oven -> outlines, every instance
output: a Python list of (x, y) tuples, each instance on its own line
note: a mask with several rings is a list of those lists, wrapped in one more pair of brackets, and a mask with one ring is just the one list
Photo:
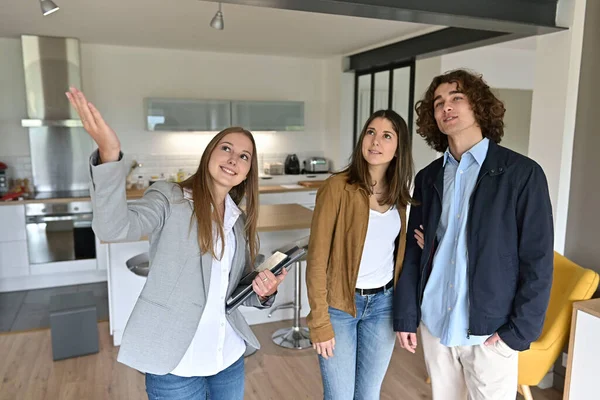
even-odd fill
[(92, 259), (96, 259), (96, 249), (95, 236), (91, 228), (92, 218), (92, 206), (90, 201), (74, 201), (66, 203), (30, 203), (25, 205), (26, 229), (30, 264), (43, 264), (57, 262)]

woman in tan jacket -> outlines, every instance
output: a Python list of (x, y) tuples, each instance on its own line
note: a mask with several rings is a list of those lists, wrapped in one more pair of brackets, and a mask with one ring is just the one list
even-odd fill
[(380, 388), (393, 351), (395, 336), (392, 324), (392, 301), (393, 287), (398, 278), (403, 260), (406, 234), (406, 208), (411, 201), (410, 186), (413, 173), (413, 163), (408, 129), (404, 120), (393, 110), (382, 110), (374, 113), (365, 124), (351, 158), (351, 163), (344, 171), (329, 178), (318, 191), (312, 222), (307, 261), (307, 290), (311, 311), (308, 318), (311, 339), (319, 357), (325, 399), (379, 399)]

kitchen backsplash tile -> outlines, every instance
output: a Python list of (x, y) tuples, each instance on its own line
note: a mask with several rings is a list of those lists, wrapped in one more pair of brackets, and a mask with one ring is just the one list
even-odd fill
[[(160, 177), (162, 173), (167, 180), (172, 175), (176, 176), (179, 169), (183, 169), (186, 177), (191, 174), (195, 173), (198, 167), (201, 154), (197, 158), (189, 155), (161, 155), (139, 154), (125, 154), (126, 164), (131, 165), (134, 160), (143, 165), (135, 169), (132, 175), (132, 182), (137, 181), (138, 177), (141, 176), (146, 185), (153, 175)], [(263, 175), (263, 166), (265, 162), (279, 162), (284, 163), (286, 156), (290, 153), (263, 153), (258, 155), (259, 174)], [(294, 153), (299, 157), (301, 168), (303, 160), (313, 156), (323, 157), (324, 151), (312, 151), (310, 152), (300, 152)]]
[[(132, 183), (137, 181), (140, 175), (147, 186), (152, 176), (156, 176), (160, 177), (162, 173), (166, 179), (177, 175), (178, 170), (183, 169), (186, 177), (192, 174), (197, 170), (201, 156), (196, 157), (189, 155), (165, 155), (135, 154), (127, 153), (124, 155), (127, 166), (130, 166), (134, 160), (143, 165), (135, 169), (131, 177)], [(8, 174), (10, 179), (22, 179), (27, 178), (33, 183), (31, 160), (31, 156), (1, 156), (0, 161), (8, 165)], [(286, 156), (290, 153), (260, 153), (258, 157), (259, 174), (264, 175), (263, 168), (265, 162), (279, 162), (284, 163)], [(323, 157), (324, 151), (312, 151), (310, 152), (299, 152), (295, 153), (298, 157), (302, 168), (302, 163), (306, 158), (314, 156)]]
[(171, 175), (176, 176), (178, 172), (181, 168), (184, 172), (186, 177), (192, 174), (197, 170), (199, 163), (199, 158), (188, 155), (160, 155), (138, 154), (124, 154), (126, 164), (130, 166), (135, 161), (143, 166), (135, 168), (132, 174), (132, 182), (136, 182), (139, 176), (141, 176), (147, 186), (149, 181), (154, 175), (160, 178), (163, 173), (165, 178), (169, 179)]
[(7, 172), (9, 179), (24, 179), (26, 178), (32, 181), (32, 171), (31, 160), (30, 156), (1, 156), (0, 161), (6, 164), (8, 168)]

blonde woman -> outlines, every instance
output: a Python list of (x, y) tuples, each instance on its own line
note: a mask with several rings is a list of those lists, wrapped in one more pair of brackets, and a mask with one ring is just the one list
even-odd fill
[[(118, 358), (121, 362), (146, 374), (146, 389), (149, 399), (244, 399), (244, 353), (247, 345), (256, 348), (261, 347), (238, 309), (228, 316), (225, 312), (225, 303), (243, 275), (251, 269), (258, 252), (257, 226), (258, 204), (258, 176), (256, 147), (252, 134), (241, 128), (229, 128), (217, 134), (209, 143), (202, 156), (197, 172), (181, 184), (158, 182), (151, 186), (138, 201), (127, 202), (125, 191), (126, 166), (123, 162), (119, 139), (97, 110), (79, 90), (72, 89), (66, 95), (79, 115), (86, 130), (99, 147), (90, 159), (91, 183), (90, 187), (94, 213), (93, 228), (99, 238), (106, 241), (136, 240), (148, 235), (150, 243), (150, 273), (125, 329)], [(252, 284), (257, 296), (249, 298), (246, 305), (268, 307), (272, 304), (276, 290), (286, 274), (285, 270), (277, 278), (269, 271), (262, 271)], [(238, 206), (244, 195), (246, 199), (246, 213), (242, 212)]]

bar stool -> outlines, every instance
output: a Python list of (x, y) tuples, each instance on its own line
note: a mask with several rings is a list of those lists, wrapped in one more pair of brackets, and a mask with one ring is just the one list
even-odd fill
[[(307, 327), (300, 326), (301, 296), (301, 269), (302, 263), (306, 258), (304, 256), (294, 263), (295, 272), (294, 293), (294, 301), (275, 306), (268, 315), (269, 319), (276, 310), (281, 309), (294, 308), (294, 314), (293, 323), (292, 327), (279, 329), (272, 336), (273, 342), (281, 347), (293, 349), (304, 349), (312, 346), (309, 337), (309, 331)], [(285, 252), (295, 246), (308, 249), (308, 236), (293, 243), (283, 247), (277, 251)]]

